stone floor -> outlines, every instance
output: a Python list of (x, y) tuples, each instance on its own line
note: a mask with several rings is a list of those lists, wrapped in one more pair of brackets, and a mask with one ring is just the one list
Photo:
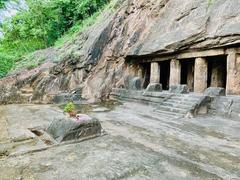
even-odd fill
[(2, 144), (6, 143), (6, 139), (11, 140), (15, 139), (15, 142), (26, 142), (27, 138), (32, 139), (32, 142), (13, 146), (9, 157), (3, 156), (0, 160), (0, 180), (25, 179), (117, 179), (200, 179), (240, 179), (240, 120), (233, 120), (217, 116), (204, 116), (191, 119), (162, 117), (154, 112), (155, 107), (131, 102), (126, 102), (122, 105), (116, 106), (113, 110), (109, 111), (105, 108), (97, 106), (89, 110), (88, 114), (101, 120), (102, 125), (108, 135), (75, 144), (64, 145), (33, 153), (22, 154), (15, 154), (23, 149), (28, 149), (45, 146), (29, 133), (28, 128), (41, 127), (45, 127), (55, 118), (64, 116), (60, 109), (51, 105), (16, 105), (0, 106), (1, 115), (0, 120), (1, 129), (0, 134)]

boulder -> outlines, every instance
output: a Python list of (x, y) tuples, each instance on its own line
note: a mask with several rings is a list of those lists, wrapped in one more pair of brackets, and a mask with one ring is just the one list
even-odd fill
[(56, 141), (60, 143), (61, 142), (71, 140), (76, 140), (92, 136), (99, 136), (101, 133), (102, 128), (100, 123), (98, 120), (94, 119), (84, 121), (80, 121), (69, 119), (65, 118), (67, 119), (55, 119), (46, 130), (48, 134), (50, 134)]
[(147, 92), (157, 92), (155, 91), (160, 92), (162, 91), (162, 85), (158, 83), (152, 83), (148, 85), (146, 91)]
[(225, 96), (225, 89), (220, 87), (210, 87), (205, 90), (204, 95), (211, 96)]
[(187, 85), (174, 85), (170, 86), (170, 87), (169, 91), (172, 93), (184, 94), (189, 93), (189, 90)]

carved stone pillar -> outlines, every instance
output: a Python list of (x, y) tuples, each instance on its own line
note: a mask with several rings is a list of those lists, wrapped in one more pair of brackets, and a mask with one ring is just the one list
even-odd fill
[(229, 50), (229, 53), (227, 59), (227, 77), (226, 94), (229, 95), (240, 95), (240, 56), (238, 55), (237, 54), (235, 50), (233, 49), (234, 50)]
[(150, 79), (150, 83), (159, 83), (160, 81), (160, 67), (159, 63), (155, 62), (152, 62), (151, 65), (151, 70)]
[(169, 85), (172, 86), (178, 85), (180, 84), (181, 72), (181, 65), (179, 61), (180, 60), (174, 59), (172, 59), (170, 63), (170, 80)]
[(205, 58), (196, 58), (195, 61), (195, 66), (194, 70), (195, 68), (194, 79), (194, 92), (196, 92), (201, 93), (205, 91), (206, 88), (207, 90), (207, 86), (208, 70), (208, 66), (207, 62)]

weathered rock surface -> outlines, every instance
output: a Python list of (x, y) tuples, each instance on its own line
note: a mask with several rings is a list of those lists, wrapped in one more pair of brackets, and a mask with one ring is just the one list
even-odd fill
[(205, 0), (195, 0), (191, 1), (187, 0), (169, 0), (161, 10), (157, 19), (154, 25), (144, 41), (140, 42), (132, 51), (129, 55), (140, 55), (158, 53), (165, 53), (177, 51), (185, 49), (203, 49), (235, 44), (239, 43), (240, 27), (239, 21), (240, 15), (240, 5), (238, 0), (224, 1), (226, 0), (215, 0), (211, 5)]
[[(210, 6), (207, 0), (195, 0), (191, 1), (187, 0), (148, 0), (123, 0), (118, 2), (114, 12), (103, 12), (103, 14), (94, 25), (83, 32), (78, 34), (74, 40), (58, 48), (51, 48), (52, 57), (48, 55), (49, 50), (41, 51), (41, 55), (46, 58), (46, 63), (40, 67), (29, 72), (23, 71), (4, 79), (0, 81), (0, 103), (6, 103), (17, 102), (21, 103), (26, 102), (37, 102), (46, 103), (51, 102), (55, 95), (64, 92), (81, 88), (82, 92), (82, 97), (91, 100), (102, 99), (108, 97), (113, 87), (122, 86), (125, 78), (129, 76), (134, 77), (139, 76), (138, 68), (133, 65), (126, 66), (125, 59), (146, 55), (152, 55), (166, 53), (176, 52), (187, 49), (192, 50), (197, 50), (216, 47), (237, 45), (240, 41), (240, 26), (239, 22), (240, 14), (240, 5), (238, 0), (215, 0)], [(30, 86), (34, 91), (30, 94), (23, 94), (20, 90), (26, 86)], [(55, 62), (61, 60), (61, 62)]]
[(225, 89), (224, 88), (216, 87), (210, 87), (206, 89), (204, 93), (205, 95), (212, 96), (224, 96), (225, 94)]
[(101, 125), (99, 121), (95, 119), (79, 122), (74, 121), (70, 119), (55, 119), (46, 130), (57, 142), (61, 142), (71, 140), (76, 140), (88, 137), (95, 136), (99, 136), (101, 133), (101, 129), (102, 131)]
[[(107, 134), (104, 136), (78, 143), (63, 145), (63, 144), (36, 152), (30, 152), (23, 155), (19, 155), (7, 157), (1, 157), (0, 164), (0, 180), (19, 179), (37, 179), (41, 180), (70, 179), (104, 179), (160, 179), (175, 179), (179, 180), (192, 179), (240, 179), (240, 143), (239, 145), (240, 134), (239, 130), (240, 124), (239, 119), (233, 119), (225, 117), (209, 115), (190, 119), (184, 118), (175, 119), (166, 115), (161, 116), (154, 111), (155, 106), (144, 105), (131, 102), (125, 103), (108, 113), (91, 113), (91, 116), (101, 120), (102, 125)], [(62, 112), (57, 112), (58, 108), (47, 105), (9, 105), (5, 106), (0, 106), (0, 111), (4, 110), (3, 119), (8, 119), (8, 127), (13, 128), (14, 123), (20, 129), (25, 129), (33, 126), (44, 126), (49, 123), (54, 116), (63, 117)], [(24, 143), (22, 147), (34, 146), (34, 143), (28, 144)], [(238, 102), (236, 106), (240, 107)]]
[(154, 91), (161, 92), (162, 90), (162, 85), (158, 83), (151, 83), (153, 84), (149, 84), (146, 90), (148, 92), (156, 92)]
[(170, 85), (170, 90), (168, 90), (172, 93), (182, 94), (189, 93), (189, 90), (187, 85), (172, 85), (171, 87)]
[(219, 97), (213, 99), (212, 103), (211, 104), (210, 111), (216, 114), (221, 115), (226, 117), (230, 117), (239, 121), (240, 115), (240, 98), (237, 96), (227, 97), (223, 96), (219, 96)]

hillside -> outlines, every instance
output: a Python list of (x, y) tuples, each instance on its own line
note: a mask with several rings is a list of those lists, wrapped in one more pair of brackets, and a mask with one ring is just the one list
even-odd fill
[[(16, 101), (21, 102), (21, 99), (15, 99), (21, 97), (21, 93), (20, 89), (27, 87), (33, 89), (33, 94), (32, 101), (41, 102), (49, 102), (53, 96), (63, 92), (70, 92), (78, 90), (82, 92), (82, 97), (93, 101), (98, 99), (107, 98), (112, 88), (121, 84), (133, 71), (125, 64), (125, 59), (157, 54), (181, 51), (185, 49), (203, 49), (223, 46), (227, 45), (232, 46), (239, 43), (240, 26), (238, 22), (239, 18), (240, 5), (237, 0), (228, 1), (222, 0), (217, 0), (211, 3), (205, 0), (192, 1), (186, 0), (181, 1), (175, 0), (152, 0), (148, 1), (142, 0), (125, 0), (117, 2), (119, 6), (114, 6), (112, 10), (107, 9), (97, 18), (96, 23), (83, 31), (77, 34), (70, 40), (66, 42), (61, 46), (49, 48), (45, 50), (38, 51), (30, 58), (35, 60), (44, 61), (40, 66), (31, 70), (23, 70), (1, 80), (1, 84), (2, 92), (11, 92), (0, 96), (4, 102)], [(8, 82), (8, 86), (4, 85)]]

